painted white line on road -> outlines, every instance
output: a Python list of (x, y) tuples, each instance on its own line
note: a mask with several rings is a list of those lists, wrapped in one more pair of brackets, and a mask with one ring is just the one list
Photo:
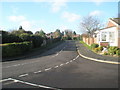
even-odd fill
[(65, 64), (60, 64), (60, 66), (63, 66)]
[(69, 61), (72, 62), (72, 61), (73, 60)]
[(37, 87), (45, 88), (50, 89), (57, 90), (61, 90), (56, 88), (45, 86), (36, 84), (24, 81), (19, 80), (17, 79), (13, 79), (13, 78), (11, 79), (15, 82), (17, 82), (29, 85)]
[(43, 72), (41, 70), (39, 71), (34, 72), (35, 74), (38, 73)]
[(96, 59), (84, 56), (85, 55), (80, 54), (79, 50), (78, 49), (78, 54), (82, 57), (86, 59), (90, 59), (88, 60), (99, 62), (112, 64), (120, 64), (119, 62), (108, 61)]
[(69, 62), (66, 62), (67, 65)]
[(69, 64), (69, 62), (66, 63)]
[(53, 68), (48, 68), (44, 70), (47, 71)]
[(72, 59), (75, 60), (77, 59)]
[(56, 66), (53, 68), (58, 68), (60, 66)]
[(19, 75), (19, 77), (24, 77), (29, 75), (27, 74), (22, 74), (24, 75)]
[(11, 80), (11, 78), (7, 78), (7, 79), (0, 80), (0, 83), (3, 82)]
[(76, 60), (79, 56), (79, 55), (75, 58)]

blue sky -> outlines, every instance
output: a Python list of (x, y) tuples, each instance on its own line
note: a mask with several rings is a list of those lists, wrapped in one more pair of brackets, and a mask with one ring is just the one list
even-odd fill
[(83, 17), (89, 15), (96, 16), (104, 23), (106, 23), (109, 18), (117, 17), (118, 11), (118, 2), (94, 2), (66, 2), (63, 0), (61, 1), (63, 2), (3, 2), (1, 3), (2, 7), (1, 12), (1, 18), (0, 29), (3, 29), (9, 31), (14, 29), (18, 29), (21, 24), (25, 30), (30, 30), (33, 32), (39, 31), (39, 30), (43, 29), (46, 33), (53, 32), (57, 29), (59, 29), (62, 31), (66, 29), (70, 29), (77, 32), (78, 34), (82, 33), (80, 27), (80, 23)]

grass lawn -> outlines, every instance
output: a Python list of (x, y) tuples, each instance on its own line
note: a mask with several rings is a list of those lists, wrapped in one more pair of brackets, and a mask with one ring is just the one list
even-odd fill
[(92, 47), (88, 45), (82, 41), (79, 42), (81, 43), (86, 47), (91, 50), (93, 50), (90, 48)]

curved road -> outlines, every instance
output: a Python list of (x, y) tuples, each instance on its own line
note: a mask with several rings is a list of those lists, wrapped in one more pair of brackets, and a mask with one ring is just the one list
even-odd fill
[(66, 41), (58, 46), (40, 55), (32, 57), (33, 58), (24, 59), (16, 61), (3, 62), (2, 64), (2, 68), (3, 74), (2, 72), (3, 79), (1, 80), (3, 88), (47, 88), (54, 89), (73, 88), (118, 88), (118, 65), (109, 64), (96, 62), (85, 59), (79, 56), (76, 50), (76, 43), (73, 41)]

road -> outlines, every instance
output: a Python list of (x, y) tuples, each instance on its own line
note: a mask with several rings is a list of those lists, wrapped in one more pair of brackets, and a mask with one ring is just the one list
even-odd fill
[(76, 43), (73, 41), (67, 41), (50, 50), (40, 55), (34, 56), (33, 57), (15, 61), (3, 62), (2, 65), (2, 79), (0, 82), (2, 82), (2, 87), (5, 88), (45, 88), (54, 89), (73, 88), (118, 88), (118, 65), (103, 63), (91, 61), (83, 58), (78, 55), (76, 47)]

